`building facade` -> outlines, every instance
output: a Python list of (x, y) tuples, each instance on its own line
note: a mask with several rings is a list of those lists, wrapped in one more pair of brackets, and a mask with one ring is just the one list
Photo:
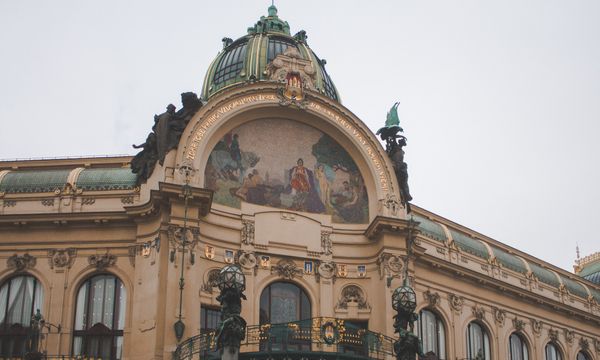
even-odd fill
[(415, 328), (430, 359), (600, 359), (600, 288), (596, 268), (588, 267), (583, 276), (570, 273), (405, 201), (410, 199), (402, 170), (368, 127), (340, 102), (340, 97), (322, 62), (308, 45), (305, 31), (293, 34), (273, 6), (240, 40), (223, 39), (223, 50), (208, 68), (200, 99), (192, 93), (182, 93), (182, 109), (169, 105), (166, 112), (156, 117), (153, 129), (136, 157), (108, 157), (0, 162), (0, 358), (19, 358), (36, 348), (48, 358), (59, 356), (120, 359), (209, 358), (215, 355), (215, 335), (220, 319), (218, 273), (227, 264), (238, 264), (246, 277), (246, 288), (241, 315), (249, 325), (240, 351), (243, 358), (283, 357), (291, 354), (364, 358), (393, 358), (394, 325), (391, 293), (406, 281), (417, 293), (419, 320)]

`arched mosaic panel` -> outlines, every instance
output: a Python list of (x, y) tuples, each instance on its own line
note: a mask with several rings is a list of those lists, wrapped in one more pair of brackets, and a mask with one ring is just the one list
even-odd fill
[(368, 198), (363, 178), (355, 162), (345, 150), (332, 138), (319, 130), (295, 121), (280, 119), (264, 119), (246, 123), (234, 129), (223, 137), (212, 150), (205, 171), (205, 187), (215, 191), (213, 202), (240, 209), (242, 201), (282, 209), (332, 215), (333, 222), (344, 223), (368, 223)]

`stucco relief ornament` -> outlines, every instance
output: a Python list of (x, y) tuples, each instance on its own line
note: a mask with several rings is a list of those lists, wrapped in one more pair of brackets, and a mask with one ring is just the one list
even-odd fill
[(589, 342), (588, 340), (584, 338), (580, 338), (579, 342), (579, 346), (581, 349), (581, 350), (585, 351), (589, 350)]
[(323, 252), (323, 254), (327, 256), (332, 255), (333, 252), (332, 247), (331, 232), (327, 231), (322, 231), (321, 234), (321, 244)]
[(58, 268), (70, 268), (74, 262), (76, 256), (77, 250), (74, 248), (68, 248), (66, 249), (54, 249), (48, 250), (49, 264), (51, 269)]
[(25, 255), (20, 256), (15, 254), (7, 259), (7, 267), (10, 269), (14, 269), (15, 272), (21, 271), (35, 267), (36, 263), (36, 258), (32, 256), (27, 253), (23, 254)]
[(252, 252), (247, 252), (243, 251), (239, 254), (238, 258), (238, 262), (242, 268), (247, 269), (247, 270), (254, 269), (257, 265), (258, 261), (254, 253)]
[(461, 297), (454, 294), (449, 294), (448, 300), (450, 305), (453, 310), (459, 313), (462, 313), (462, 309), (464, 304), (464, 299)]
[(363, 290), (359, 287), (355, 285), (347, 285), (342, 291), (340, 297), (338, 301), (337, 307), (341, 309), (347, 309), (349, 303), (356, 303), (359, 309), (368, 309), (369, 307), (364, 294)]
[(494, 318), (495, 321), (498, 325), (503, 326), (505, 321), (506, 316), (506, 312), (505, 311), (495, 307), (493, 307), (492, 310)]
[(556, 329), (549, 329), (548, 331), (548, 335), (551, 341), (553, 342), (557, 342), (559, 337), (558, 330)]
[(330, 279), (334, 277), (336, 273), (336, 266), (334, 262), (323, 262), (321, 263), (320, 263), (317, 269), (318, 269), (318, 275), (326, 279)]
[(513, 320), (513, 326), (516, 331), (523, 331), (525, 326), (525, 322), (524, 321), (519, 319), (515, 317)]
[(429, 290), (428, 290), (423, 293), (424, 300), (425, 299), (430, 307), (435, 307), (439, 305), (440, 300), (440, 296), (438, 292), (433, 293)]
[(241, 240), (244, 245), (250, 245), (254, 243), (255, 229), (255, 225), (254, 221), (248, 220), (242, 220), (242, 224), (243, 226), (241, 232)]
[(385, 199), (380, 199), (383, 208), (387, 210), (388, 211), (381, 211), (385, 214), (382, 215), (388, 215), (397, 216), (398, 214), (398, 210), (401, 206), (400, 202), (394, 194), (388, 193), (387, 193)]
[(279, 261), (276, 265), (271, 268), (271, 272), (277, 273), (277, 275), (286, 279), (292, 279), (297, 276), (302, 276), (303, 270), (296, 265), (292, 260), (288, 259), (284, 259)]
[(574, 340), (575, 336), (575, 335), (574, 331), (566, 329), (564, 330), (565, 334), (565, 338), (567, 342), (567, 343), (572, 344)]
[(485, 311), (483, 307), (479, 305), (476, 305), (472, 307), (472, 312), (474, 317), (479, 320), (482, 321), (485, 316)]
[(88, 261), (90, 265), (94, 266), (99, 270), (103, 270), (107, 268), (116, 264), (117, 258), (114, 254), (110, 254), (106, 253), (107, 254), (97, 255), (91, 255), (88, 257)]
[(600, 353), (600, 339), (594, 338), (596, 339), (593, 339), (594, 348), (597, 353)]
[(303, 59), (298, 50), (294, 47), (289, 46), (282, 54), (277, 55), (273, 61), (267, 65), (266, 71), (270, 80), (278, 81), (283, 85), (278, 91), (278, 96), (280, 99), (280, 105), (285, 106), (293, 105), (304, 109), (307, 105), (305, 89), (315, 90), (314, 84), (316, 72), (310, 61)]
[(531, 319), (532, 329), (535, 335), (540, 335), (542, 331), (542, 322), (535, 319)]
[(386, 275), (396, 275), (402, 271), (404, 264), (401, 257), (399, 256), (388, 253), (382, 253), (378, 259), (378, 263), (380, 267), (380, 274), (382, 279)]
[(218, 284), (219, 275), (220, 269), (212, 269), (207, 272), (205, 282), (201, 285), (201, 290), (210, 294), (214, 293), (213, 292), (213, 288), (217, 286)]

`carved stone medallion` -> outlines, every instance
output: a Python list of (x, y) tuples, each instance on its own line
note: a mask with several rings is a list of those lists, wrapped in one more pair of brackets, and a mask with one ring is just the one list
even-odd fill
[(493, 306), (492, 311), (494, 318), (495, 321), (498, 325), (503, 326), (505, 321), (506, 316), (506, 312), (505, 311), (495, 307), (494, 308)]
[(323, 262), (319, 264), (318, 269), (318, 275), (326, 279), (330, 279), (333, 278), (336, 273), (336, 266), (334, 262)]
[(449, 294), (448, 298), (449, 302), (450, 305), (453, 310), (459, 313), (462, 313), (462, 309), (464, 304), (464, 299), (461, 297), (454, 294)]
[(239, 254), (238, 261), (238, 262), (242, 268), (247, 269), (252, 269), (256, 267), (258, 262), (256, 257), (254, 253), (252, 252), (247, 252), (243, 251)]
[(107, 268), (108, 267), (112, 266), (116, 263), (117, 259), (116, 255), (105, 253), (107, 254), (97, 255), (91, 255), (88, 257), (88, 261), (90, 265), (94, 266), (99, 270), (103, 270)]
[(428, 290), (423, 293), (424, 300), (425, 299), (429, 306), (430, 307), (435, 307), (439, 304), (440, 300), (440, 296), (437, 292), (433, 293), (429, 290)]
[(35, 267), (36, 263), (36, 258), (32, 256), (27, 253), (23, 254), (25, 255), (20, 256), (15, 254), (7, 259), (7, 267), (10, 269), (14, 269), (14, 271), (21, 271)]
[(574, 331), (566, 329), (564, 330), (565, 334), (565, 338), (567, 342), (567, 343), (572, 344), (574, 340), (575, 336), (575, 335)]
[(513, 326), (516, 331), (523, 331), (525, 326), (525, 322), (524, 321), (519, 319), (515, 317), (512, 322), (513, 322)]
[(272, 266), (271, 271), (276, 273), (277, 275), (286, 279), (292, 279), (297, 276), (302, 276), (303, 270), (296, 265), (292, 260), (288, 259), (284, 259), (279, 261), (276, 265)]
[(542, 322), (535, 319), (531, 319), (532, 331), (533, 329), (534, 334), (538, 336), (541, 334), (542, 330)]
[(48, 250), (49, 263), (51, 269), (58, 268), (70, 268), (74, 262), (76, 256), (77, 250), (74, 248), (68, 248), (66, 249), (52, 249)]
[(482, 321), (485, 316), (485, 311), (483, 307), (479, 305), (476, 305), (472, 307), (472, 311), (473, 315), (477, 320)]
[(549, 329), (548, 331), (548, 335), (551, 341), (553, 342), (557, 342), (559, 337), (558, 330), (556, 329)]

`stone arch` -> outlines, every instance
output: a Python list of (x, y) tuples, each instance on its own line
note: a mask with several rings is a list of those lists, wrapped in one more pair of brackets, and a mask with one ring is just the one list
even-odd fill
[(499, 346), (504, 348), (507, 353), (510, 353), (510, 337), (514, 334), (518, 335), (521, 340), (525, 345), (527, 349), (530, 360), (535, 356), (533, 343), (531, 337), (523, 330), (517, 330), (513, 328), (506, 332), (506, 336), (498, 337)]
[(41, 311), (45, 318), (47, 318), (47, 313), (45, 310), (49, 309), (51, 305), (50, 303), (51, 299), (50, 292), (52, 288), (51, 284), (46, 277), (42, 272), (34, 268), (29, 268), (24, 271), (15, 271), (12, 269), (6, 269), (0, 272), (0, 287), (4, 285), (8, 281), (13, 278), (19, 276), (32, 276), (39, 282), (42, 287), (43, 295), (43, 302)]
[[(181, 139), (173, 166), (176, 167), (184, 163), (190, 164), (198, 170), (192, 182), (197, 186), (204, 185), (204, 169), (211, 151), (219, 140), (229, 131), (242, 124), (250, 121), (268, 118), (283, 118), (303, 123), (319, 130), (335, 139), (349, 154), (357, 164), (369, 192), (369, 219), (375, 218), (379, 208), (378, 201), (392, 194), (399, 198), (398, 186), (390, 161), (373, 133), (354, 115), (337, 103), (329, 103), (324, 99), (317, 97), (311, 100), (315, 104), (301, 111), (287, 107), (281, 107), (275, 94), (276, 85), (261, 84), (261, 86), (251, 86), (225, 93), (212, 99), (206, 106), (202, 107), (190, 122)], [(184, 180), (176, 172), (174, 175), (176, 183)], [(273, 117), (273, 110), (277, 110), (277, 115)]]
[(205, 272), (203, 276), (203, 283), (201, 286), (200, 290), (207, 293), (212, 294), (213, 294), (215, 286), (216, 288), (217, 286), (218, 276), (221, 269), (222, 268), (218, 268), (214, 267), (207, 270)]
[(291, 279), (285, 279), (275, 275), (271, 274), (255, 284), (255, 293), (258, 299), (255, 303), (255, 307), (252, 311), (257, 315), (255, 319), (260, 319), (260, 297), (266, 288), (271, 285), (278, 282), (290, 283), (299, 287), (306, 294), (311, 305), (311, 317), (318, 317), (317, 313), (320, 303), (315, 291), (305, 279), (298, 277)]
[(562, 360), (567, 360), (567, 353), (566, 349), (561, 343), (558, 339), (553, 339), (549, 337), (547, 337), (545, 341), (541, 344), (543, 344), (541, 351), (542, 349), (542, 355), (545, 360), (546, 358), (546, 350), (547, 346), (551, 345), (555, 345), (554, 346), (560, 354), (562, 358)]
[(456, 331), (462, 331), (464, 340), (462, 345), (458, 344), (457, 345), (464, 349), (465, 355), (468, 355), (468, 349), (466, 348), (466, 344), (468, 340), (468, 328), (469, 324), (474, 323), (479, 325), (482, 329), (488, 336), (490, 349), (489, 350), (492, 358), (495, 358), (495, 354), (497, 353), (498, 347), (497, 339), (498, 339), (496, 332), (495, 333), (494, 328), (485, 318), (479, 319), (474, 316), (470, 316), (462, 323), (463, 325)]
[[(451, 324), (450, 318), (443, 308), (443, 307), (438, 304), (437, 306), (432, 306), (428, 304), (419, 307), (415, 310), (418, 315), (424, 310), (430, 311), (438, 317), (442, 324), (444, 335), (445, 340), (444, 347), (447, 359), (451, 351), (451, 348), (455, 341), (456, 335), (450, 328)], [(419, 336), (417, 327), (415, 325), (415, 331), (418, 337)]]

